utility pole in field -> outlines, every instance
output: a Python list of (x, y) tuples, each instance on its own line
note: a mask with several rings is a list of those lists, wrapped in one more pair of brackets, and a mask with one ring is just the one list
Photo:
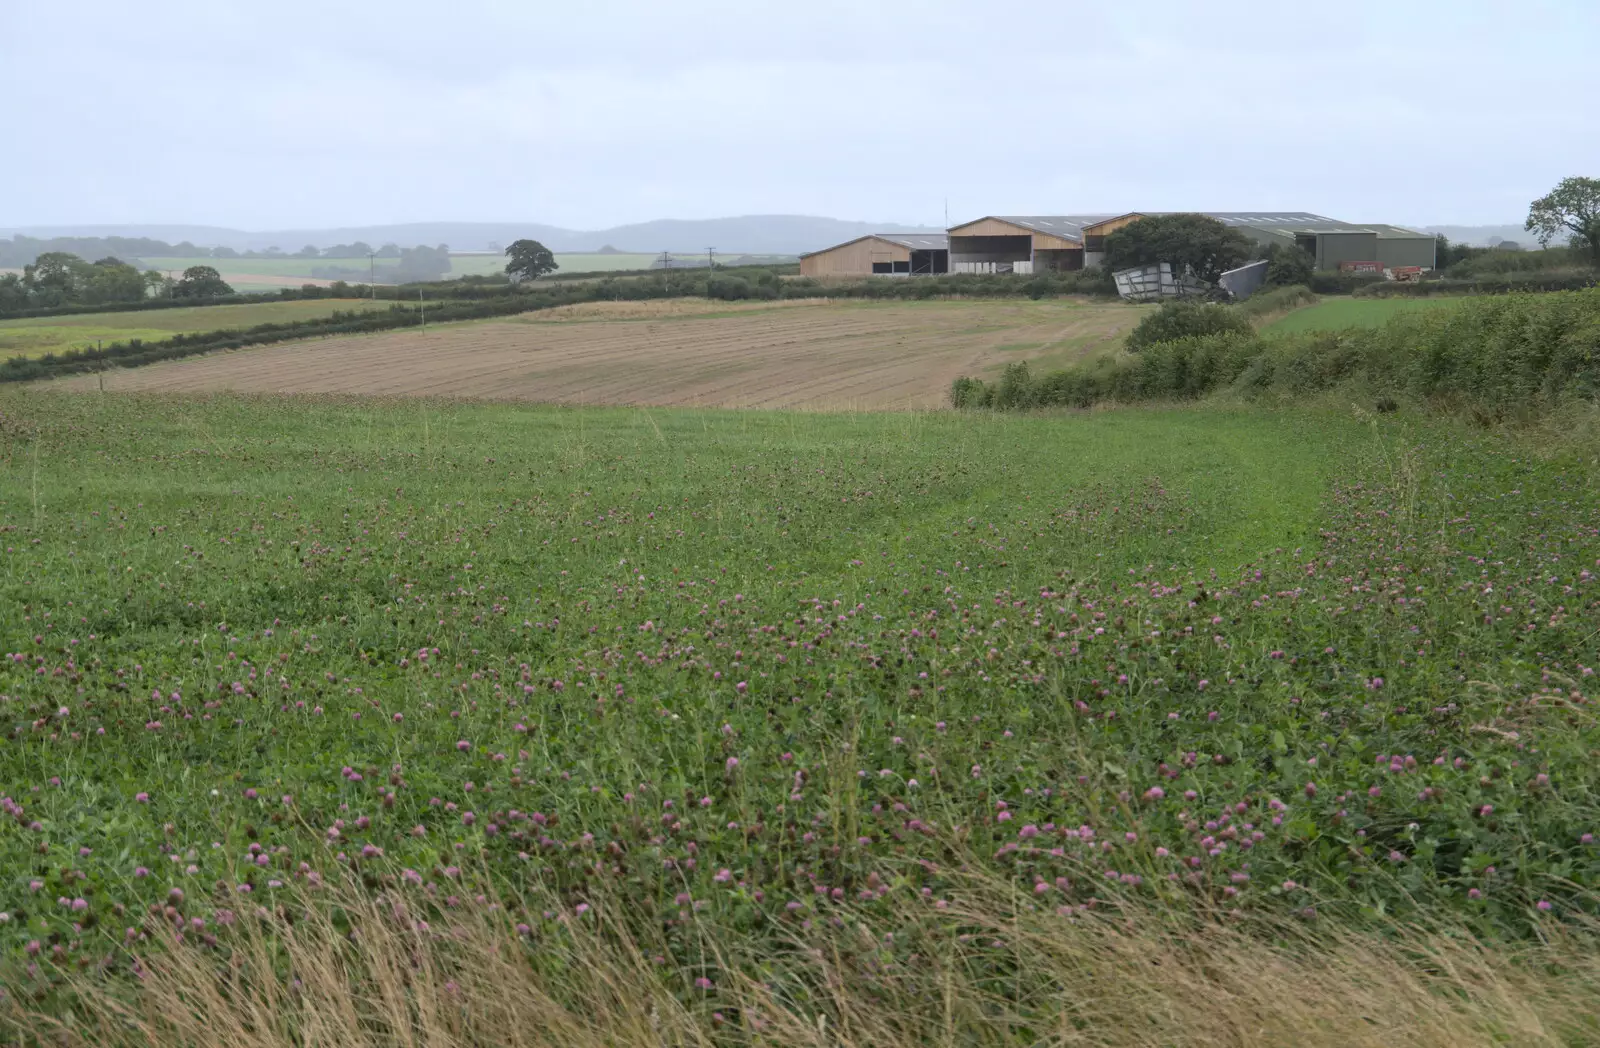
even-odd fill
[(375, 252), (369, 252), (369, 293), (371, 298), (375, 301)]
[(714, 270), (715, 264), (714, 259), (715, 247), (708, 247), (708, 270)]

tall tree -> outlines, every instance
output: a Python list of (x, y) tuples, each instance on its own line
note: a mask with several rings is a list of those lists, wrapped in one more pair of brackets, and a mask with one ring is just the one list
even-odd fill
[(1306, 251), (1298, 246), (1274, 243), (1267, 248), (1263, 256), (1268, 262), (1265, 282), (1269, 285), (1283, 287), (1309, 284), (1313, 277), (1315, 265), (1314, 258)]
[(1215, 282), (1222, 272), (1236, 267), (1249, 260), (1254, 250), (1254, 242), (1238, 230), (1207, 216), (1196, 214), (1171, 214), (1144, 217), (1107, 235), (1105, 243), (1105, 264), (1114, 270), (1165, 262), (1171, 263), (1175, 274), (1181, 274), (1186, 264), (1203, 280)]
[(114, 257), (106, 257), (88, 267), (81, 295), (83, 301), (89, 303), (126, 302), (141, 301), (146, 295), (146, 286), (142, 275), (138, 269)]
[(222, 278), (216, 268), (201, 265), (191, 267), (184, 271), (182, 279), (177, 282), (172, 291), (173, 297), (202, 299), (231, 295), (235, 292)]
[(90, 265), (77, 255), (66, 252), (54, 251), (41, 254), (30, 264), (24, 267), (23, 282), (27, 287), (34, 307), (52, 307), (66, 305), (80, 300), (91, 270)]
[(401, 250), (398, 268), (398, 279), (403, 282), (431, 281), (440, 279), (451, 270), (448, 246), (440, 244), (436, 249), (423, 245)]
[(171, 297), (176, 283), (161, 272), (154, 270), (146, 270), (142, 275), (146, 293), (149, 297), (162, 298)]
[(1580, 177), (1564, 178), (1550, 193), (1531, 203), (1524, 229), (1535, 233), (1541, 245), (1548, 246), (1550, 241), (1567, 232), (1574, 247), (1589, 253), (1593, 264), (1600, 266), (1600, 179)]
[(0, 274), (0, 312), (26, 309), (32, 304), (28, 290), (21, 277), (16, 273)]
[(538, 241), (529, 239), (519, 239), (504, 250), (510, 260), (505, 267), (505, 272), (514, 278), (531, 281), (559, 269), (558, 264), (555, 260), (551, 251)]

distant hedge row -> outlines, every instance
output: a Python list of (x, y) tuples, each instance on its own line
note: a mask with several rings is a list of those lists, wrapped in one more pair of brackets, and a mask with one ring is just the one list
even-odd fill
[(1600, 271), (1587, 268), (1528, 271), (1463, 279), (1448, 278), (1416, 282), (1390, 282), (1374, 283), (1355, 292), (1360, 297), (1419, 297), (1454, 294), (1500, 294), (1514, 292), (1547, 292), (1577, 290), (1595, 287), (1600, 281)]
[[(17, 382), (99, 370), (109, 366), (132, 367), (204, 353), (298, 339), (369, 332), (416, 326), (423, 322), (423, 314), (416, 309), (398, 304), (387, 311), (336, 312), (326, 318), (296, 322), (260, 324), (246, 329), (225, 329), (176, 335), (159, 341), (132, 340), (31, 358), (15, 357), (0, 364), (0, 382)], [(428, 322), (476, 319), (522, 312), (526, 307), (518, 301), (434, 304), (425, 311)]]
[(0, 320), (43, 318), (70, 315), (154, 311), (169, 309), (268, 303), (284, 301), (352, 298), (417, 301), (415, 292), (403, 297), (401, 288), (379, 286), (375, 296), (370, 286), (337, 284), (331, 287), (309, 284), (300, 288), (287, 287), (271, 293), (236, 294), (203, 299), (165, 298), (45, 307), (0, 312)]
[(1148, 346), (1136, 355), (1107, 356), (1080, 366), (1035, 377), (1024, 363), (1012, 364), (996, 383), (965, 377), (953, 383), (950, 398), (956, 408), (1022, 409), (1046, 406), (1087, 407), (1100, 402), (1132, 402), (1193, 398), (1229, 388), (1244, 394), (1308, 395), (1349, 384), (1375, 395), (1403, 396), (1467, 407), (1476, 418), (1497, 419), (1540, 410), (1566, 400), (1600, 401), (1600, 287), (1581, 291), (1495, 296), (1464, 302), (1459, 309), (1403, 313), (1379, 328), (1288, 334), (1224, 334), (1189, 337)]

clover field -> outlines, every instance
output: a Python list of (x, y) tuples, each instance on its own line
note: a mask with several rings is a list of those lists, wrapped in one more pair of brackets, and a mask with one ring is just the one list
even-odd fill
[(1498, 937), (1592, 911), (1600, 864), (1595, 669), (1600, 663), (1600, 490), (1593, 464), (1443, 421), (1213, 406), (1049, 418), (933, 413), (831, 415), (22, 392), (0, 400), (0, 954), (37, 966), (133, 949), (166, 924), (199, 936), (338, 879), (411, 889), (440, 910), (473, 905), (474, 891), (547, 899), (516, 917), (525, 934), (615, 908), (662, 963), (702, 979), (720, 937), (757, 943), (851, 908), (946, 905), (958, 871), (980, 867), (1067, 918), (1118, 898), (1356, 924), (1438, 915)]

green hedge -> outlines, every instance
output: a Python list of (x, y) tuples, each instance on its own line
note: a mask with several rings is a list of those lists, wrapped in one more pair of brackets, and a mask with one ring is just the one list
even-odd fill
[(1355, 294), (1361, 297), (1422, 297), (1451, 294), (1500, 294), (1514, 292), (1550, 292), (1594, 287), (1600, 280), (1600, 272), (1593, 269), (1569, 269), (1536, 271), (1466, 279), (1448, 278), (1415, 282), (1396, 282), (1386, 281), (1357, 290)]
[[(99, 370), (110, 365), (131, 367), (219, 350), (227, 350), (290, 340), (388, 330), (420, 325), (424, 316), (415, 308), (397, 304), (386, 311), (358, 312), (336, 312), (329, 317), (308, 321), (259, 325), (246, 329), (229, 329), (181, 334), (157, 341), (132, 340), (33, 358), (15, 357), (0, 364), (0, 381), (24, 381)], [(492, 302), (435, 304), (426, 310), (426, 319), (431, 322), (476, 319), (522, 312), (527, 307), (518, 300)]]
[(1600, 401), (1600, 288), (1579, 291), (1486, 297), (1462, 304), (1460, 309), (1403, 313), (1381, 328), (1271, 335), (1224, 333), (1155, 343), (1136, 355), (1109, 356), (1066, 370), (1034, 378), (1023, 365), (1013, 365), (997, 384), (964, 377), (952, 385), (951, 401), (958, 408), (1086, 407), (1096, 403), (1195, 398), (1226, 388), (1248, 395), (1275, 394), (1301, 397), (1352, 383), (1370, 392), (1468, 406), (1478, 417), (1501, 418), (1571, 400)]

